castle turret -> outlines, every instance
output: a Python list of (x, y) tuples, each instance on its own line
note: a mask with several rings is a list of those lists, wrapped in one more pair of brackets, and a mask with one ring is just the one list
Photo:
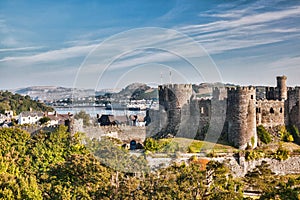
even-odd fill
[(278, 76), (276, 77), (277, 79), (277, 85), (278, 99), (281, 100), (286, 100), (287, 98), (287, 87), (286, 83), (287, 77), (285, 76)]
[(300, 131), (300, 87), (294, 87), (296, 88), (291, 88), (288, 90), (288, 94), (287, 107), (286, 109), (289, 116), (288, 117), (288, 121), (289, 125), (295, 125)]
[(188, 114), (187, 110), (189, 107), (190, 101), (193, 94), (192, 84), (171, 84), (167, 85), (159, 86), (158, 91), (159, 89), (159, 104), (161, 112), (165, 112), (166, 114), (167, 119), (166, 120), (162, 119), (161, 120), (168, 122), (166, 123), (167, 127), (161, 127), (165, 130), (162, 131), (168, 134), (169, 133), (175, 135), (176, 135), (178, 131), (181, 124), (183, 115)]
[(256, 99), (256, 92), (255, 88), (251, 87), (239, 87), (237, 88), (231, 88), (227, 90), (228, 95), (227, 104), (227, 117), (226, 121), (228, 126), (228, 130), (226, 131), (228, 135), (228, 141), (234, 146), (240, 149), (244, 149), (248, 146), (255, 148), (257, 145), (256, 122), (256, 107), (255, 103)]

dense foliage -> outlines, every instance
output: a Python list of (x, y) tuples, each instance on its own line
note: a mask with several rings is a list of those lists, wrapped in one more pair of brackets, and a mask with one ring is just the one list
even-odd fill
[(144, 147), (146, 151), (154, 152), (165, 153), (173, 153), (177, 151), (179, 151), (179, 145), (177, 142), (170, 140), (166, 139), (162, 139), (158, 140), (153, 138), (147, 138), (144, 143)]
[(288, 127), (289, 131), (293, 137), (295, 141), (295, 142), (299, 144), (300, 142), (300, 134), (298, 128), (294, 125)]
[(280, 136), (282, 141), (288, 142), (292, 142), (294, 141), (294, 137), (293, 136), (288, 130), (285, 126), (281, 126), (280, 128), (279, 126), (279, 130), (278, 132)]
[(76, 119), (82, 119), (83, 121), (83, 125), (85, 126), (89, 126), (91, 125), (90, 120), (90, 115), (85, 112), (86, 111), (81, 110), (81, 111), (75, 114), (74, 117)]
[[(32, 135), (25, 131), (15, 128), (0, 128), (0, 199), (110, 199), (223, 199), (243, 199), (243, 192), (249, 189), (255, 189), (262, 194), (261, 199), (297, 199), (299, 195), (299, 179), (291, 177), (282, 177), (274, 175), (265, 163), (250, 172), (242, 179), (234, 179), (227, 167), (223, 164), (193, 157), (188, 165), (184, 163), (172, 165), (154, 172), (150, 172), (143, 157), (131, 156), (129, 152), (117, 146), (110, 139), (96, 140), (82, 140), (82, 134), (77, 133), (71, 136), (63, 125), (52, 132), (42, 132)], [(82, 145), (80, 141), (86, 141), (86, 146)]]
[(42, 103), (36, 101), (30, 100), (32, 99), (28, 96), (22, 96), (18, 94), (14, 94), (10, 92), (6, 91), (0, 91), (0, 113), (4, 113), (5, 110), (12, 110), (16, 113), (14, 114), (18, 114), (24, 111), (28, 111), (31, 109), (35, 111), (53, 111), (53, 108), (49, 107)]
[(261, 125), (257, 127), (257, 135), (260, 140), (261, 141), (266, 144), (270, 143), (271, 141), (271, 136), (269, 132)]

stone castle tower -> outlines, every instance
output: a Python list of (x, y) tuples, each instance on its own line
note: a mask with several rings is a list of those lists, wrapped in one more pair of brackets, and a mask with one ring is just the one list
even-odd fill
[(256, 123), (256, 89), (253, 87), (239, 87), (235, 88), (228, 88), (227, 110), (227, 114), (226, 118), (227, 128), (228, 129), (224, 131), (227, 133), (228, 141), (234, 146), (244, 149), (248, 146), (255, 148), (257, 144)]
[(166, 119), (160, 119), (162, 120), (166, 122), (166, 123), (165, 127), (162, 127), (164, 134), (168, 134), (169, 133), (173, 134), (177, 134), (185, 118), (185, 116), (189, 116), (189, 107), (190, 103), (193, 93), (192, 85), (190, 84), (171, 84), (167, 85), (159, 86), (158, 90), (159, 94), (159, 105), (161, 113), (161, 116), (165, 116)]
[(286, 83), (287, 77), (285, 76), (278, 76), (276, 77), (277, 81), (277, 86), (278, 100), (287, 100), (287, 87)]
[(266, 99), (271, 100), (287, 100), (287, 87), (286, 83), (287, 77), (285, 76), (278, 76), (276, 77), (277, 81), (277, 87), (266, 87)]
[(211, 98), (196, 98), (191, 84), (172, 84), (159, 86), (159, 94), (160, 114), (161, 122), (159, 128), (162, 137), (169, 133), (178, 137), (196, 138), (191, 134), (197, 132), (197, 138), (203, 139), (214, 135), (219, 136), (218, 133), (222, 133), (222, 139), (225, 138), (234, 146), (241, 149), (249, 147), (255, 148), (257, 145), (257, 134), (256, 130), (257, 126), (261, 125), (270, 130), (280, 126), (295, 126), (300, 130), (300, 87), (287, 87), (286, 80), (287, 76), (276, 76), (277, 83), (276, 87), (242, 87), (220, 88), (213, 88)]
[(297, 126), (300, 131), (300, 87), (296, 87), (294, 88), (289, 88), (288, 93), (288, 99), (286, 105), (286, 109), (289, 114), (288, 116), (288, 120), (289, 124)]

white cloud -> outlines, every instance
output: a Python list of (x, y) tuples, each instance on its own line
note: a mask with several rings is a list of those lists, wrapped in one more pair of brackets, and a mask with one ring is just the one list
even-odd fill
[(263, 44), (268, 44), (282, 41), (297, 37), (298, 37), (299, 28), (284, 22), (283, 20), (299, 18), (300, 16), (300, 5), (276, 11), (271, 11), (257, 14), (256, 7), (243, 9), (235, 8), (217, 13), (212, 13), (208, 12), (203, 15), (217, 18), (217, 21), (205, 24), (191, 25), (176, 28), (186, 34), (191, 36), (201, 44), (202, 44), (207, 48), (210, 53), (220, 53), (224, 51), (229, 50), (251, 47)]
[(1, 52), (5, 52), (20, 51), (26, 51), (35, 50), (43, 48), (44, 47), (38, 46), (27, 46), (29, 47), (24, 47), (12, 48), (8, 48), (0, 49), (0, 54)]
[(29, 63), (46, 62), (51, 62), (58, 61), (81, 56), (86, 56), (92, 49), (96, 47), (96, 45), (88, 45), (86, 46), (75, 46), (67, 48), (65, 48), (57, 50), (51, 50), (47, 52), (38, 53), (33, 55), (25, 56), (10, 57), (6, 57), (0, 60), (0, 62), (14, 62), (16, 61)]
[[(270, 44), (287, 40), (293, 38), (298, 37), (299, 29), (295, 24), (286, 24), (282, 23), (283, 20), (299, 18), (300, 12), (300, 6), (296, 6), (276, 11), (271, 11), (257, 14), (253, 7), (241, 9), (237, 8), (231, 8), (226, 11), (215, 13), (209, 12), (204, 14), (217, 19), (213, 22), (204, 24), (189, 25), (175, 28), (191, 37), (191, 40), (187, 40), (183, 37), (175, 34), (171, 31), (165, 31), (163, 35), (158, 32), (143, 32), (143, 29), (135, 34), (125, 37), (113, 36), (113, 42), (106, 43), (101, 47), (106, 51), (95, 52), (95, 56), (88, 61), (85, 71), (91, 74), (95, 73), (100, 68), (105, 68), (107, 65), (99, 65), (99, 61), (105, 60), (105, 64), (108, 64), (110, 60), (117, 59), (110, 69), (118, 69), (127, 68), (147, 63), (160, 63), (173, 62), (182, 59), (171, 52), (180, 52), (180, 56), (187, 57), (197, 57), (206, 55), (205, 48), (200, 52), (190, 47), (194, 43), (203, 45), (210, 53), (221, 53), (230, 50), (234, 50), (266, 44)], [(9, 56), (1, 59), (0, 62), (10, 63), (12, 67), (14, 63), (20, 63), (24, 66), (37, 66), (40, 62), (44, 62), (57, 65), (56, 61), (67, 61), (69, 59), (87, 56), (92, 50), (99, 46), (100, 40), (89, 40), (88, 38), (96, 36), (92, 33), (78, 40), (70, 41), (66, 44), (73, 45), (70, 47), (38, 53), (33, 55), (19, 56)], [(271, 63), (274, 65), (285, 65), (294, 66), (299, 59), (288, 58), (277, 63)], [(163, 46), (162, 51), (156, 51), (149, 53), (139, 49), (141, 46), (147, 48), (154, 48), (158, 49)], [(19, 50), (29, 50), (36, 47), (21, 47), (17, 48), (11, 48), (10, 51)], [(10, 49), (0, 49), (1, 53)], [(163, 51), (165, 48), (167, 52)]]

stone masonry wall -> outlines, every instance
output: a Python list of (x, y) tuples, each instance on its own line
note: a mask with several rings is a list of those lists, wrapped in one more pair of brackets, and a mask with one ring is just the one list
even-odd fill
[(273, 128), (273, 127), (285, 125), (285, 103), (284, 101), (274, 100), (260, 100), (256, 102), (256, 121), (257, 125), (262, 125), (267, 128)]
[(294, 88), (290, 88), (288, 91), (288, 95), (287, 106), (286, 106), (288, 110), (289, 115), (288, 120), (290, 125), (296, 125), (300, 130), (300, 108), (299, 104), (300, 100), (300, 88), (298, 87)]

